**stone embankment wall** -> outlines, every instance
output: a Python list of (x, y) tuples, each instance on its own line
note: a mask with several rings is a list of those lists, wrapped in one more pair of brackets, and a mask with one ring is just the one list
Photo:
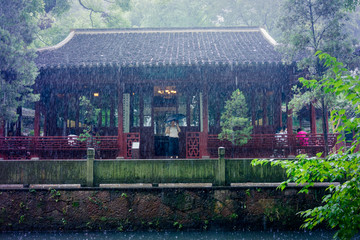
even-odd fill
[(193, 188), (134, 188), (128, 189), (116, 188), (32, 189), (0, 189), (0, 231), (15, 230), (115, 230), (121, 231), (132, 230), (144, 230), (148, 229), (163, 230), (200, 229), (205, 230), (216, 227), (222, 227), (233, 230), (240, 229), (298, 229), (303, 220), (295, 213), (320, 204), (325, 188), (312, 188), (308, 194), (297, 194), (299, 188), (288, 188), (282, 192), (273, 187), (242, 186), (243, 187)]

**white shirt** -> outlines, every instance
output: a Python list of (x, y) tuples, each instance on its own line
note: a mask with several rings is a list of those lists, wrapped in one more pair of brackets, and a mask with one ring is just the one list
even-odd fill
[(178, 138), (179, 137), (178, 132), (178, 130), (176, 126), (172, 127), (170, 125), (170, 132), (169, 137), (176, 138)]

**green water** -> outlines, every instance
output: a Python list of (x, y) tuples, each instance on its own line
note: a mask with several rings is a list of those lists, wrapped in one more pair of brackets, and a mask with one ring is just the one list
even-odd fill
[[(96, 240), (101, 239), (116, 240), (166, 240), (170, 239), (183, 240), (191, 240), (189, 239), (203, 240), (269, 240), (267, 239), (284, 240), (298, 239), (305, 240), (313, 240), (332, 239), (334, 232), (330, 231), (316, 231), (312, 232), (296, 231), (239, 231), (235, 232), (215, 231), (198, 232), (192, 231), (194, 232), (12, 232), (0, 233), (0, 239), (9, 240), (67, 240)], [(355, 239), (360, 239), (360, 237)]]

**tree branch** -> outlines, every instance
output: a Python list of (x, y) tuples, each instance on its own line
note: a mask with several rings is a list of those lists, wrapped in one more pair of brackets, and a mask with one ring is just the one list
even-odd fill
[(82, 2), (82, 0), (78, 0), (79, 4), (85, 9), (89, 11), (90, 11), (89, 17), (91, 22), (91, 26), (94, 27), (93, 23), (92, 14), (93, 12), (97, 13), (101, 13), (106, 14), (106, 12), (102, 11), (95, 10), (92, 8), (85, 6)]
[(78, 0), (79, 4), (85, 9), (93, 12), (100, 13), (105, 13), (102, 11), (98, 11), (93, 9), (89, 7), (86, 7), (82, 2), (82, 0)]
[(91, 9), (90, 11), (89, 18), (90, 18), (92, 29), (94, 27), (93, 23), (92, 16), (93, 11)]
[(39, 40), (43, 43), (48, 46), (51, 46), (51, 44), (49, 44), (43, 40), (39, 34), (35, 32), (35, 34)]

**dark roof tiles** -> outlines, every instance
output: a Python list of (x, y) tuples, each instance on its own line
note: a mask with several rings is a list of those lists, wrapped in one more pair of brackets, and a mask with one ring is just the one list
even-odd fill
[(77, 66), (103, 64), (114, 64), (123, 66), (160, 65), (195, 65), (214, 64), (257, 63), (277, 63), (281, 62), (281, 55), (274, 48), (274, 42), (265, 31), (259, 28), (204, 28), (202, 29), (90, 29), (86, 30), (82, 29), (72, 31), (68, 37), (62, 42), (55, 46), (38, 50), (38, 57), (36, 61), (37, 65), (43, 68), (59, 66), (67, 66), (72, 67)]

